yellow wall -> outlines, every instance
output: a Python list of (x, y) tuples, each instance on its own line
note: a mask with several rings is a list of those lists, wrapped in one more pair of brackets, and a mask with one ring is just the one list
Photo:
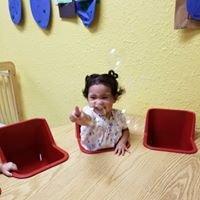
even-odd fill
[[(8, 9), (7, 0), (0, 0), (0, 61), (13, 61), (15, 64), (21, 88), (22, 101), (24, 113), (26, 118), (41, 117), (45, 117), (51, 126), (55, 126), (66, 123), (68, 115), (75, 105), (83, 106), (86, 102), (82, 96), (81, 90), (83, 89), (84, 77), (88, 74), (106, 72), (114, 66), (116, 61), (120, 61), (120, 65), (117, 69), (121, 85), (125, 87), (127, 92), (116, 105), (116, 107), (126, 109), (128, 113), (144, 116), (148, 108), (155, 107), (174, 108), (191, 110), (197, 113), (197, 125), (200, 126), (200, 60), (199, 56), (200, 50), (200, 31), (174, 30), (174, 11), (175, 1), (135, 0), (101, 0), (101, 3), (94, 26), (90, 29), (85, 28), (79, 19), (63, 20), (60, 19), (57, 7), (52, 0), (52, 22), (50, 31), (43, 31), (36, 25), (31, 14), (29, 1), (23, 0), (24, 8), (24, 21), (23, 25), (18, 27), (13, 24), (10, 19)], [(112, 49), (116, 49), (117, 53), (113, 54), (109, 53)]]

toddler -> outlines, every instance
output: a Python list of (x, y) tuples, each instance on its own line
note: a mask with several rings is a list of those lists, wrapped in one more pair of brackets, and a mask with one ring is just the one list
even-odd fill
[(81, 110), (77, 105), (72, 113), (71, 112), (70, 119), (71, 121), (81, 125), (81, 130), (80, 134), (81, 138), (81, 145), (87, 150), (91, 151), (95, 151), (100, 149), (111, 148), (115, 147), (115, 154), (120, 155), (124, 155), (126, 151), (129, 152), (127, 146), (129, 135), (129, 130), (127, 126), (125, 117), (121, 111), (113, 108), (113, 105), (125, 91), (119, 86), (117, 81), (118, 75), (113, 70), (109, 70), (108, 74), (93, 74), (85, 77), (85, 87), (83, 91), (83, 95), (88, 100), (88, 105)]

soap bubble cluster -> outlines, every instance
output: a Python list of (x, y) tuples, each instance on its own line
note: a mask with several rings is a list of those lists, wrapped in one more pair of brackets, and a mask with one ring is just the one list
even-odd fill
[[(127, 126), (128, 126), (131, 133), (140, 134), (143, 132), (144, 128), (144, 122), (143, 117), (139, 116), (137, 116), (129, 114), (125, 108), (124, 108), (120, 111), (125, 115), (126, 119)], [(109, 69), (112, 69), (118, 73), (122, 68), (122, 58), (119, 52), (116, 48), (113, 48), (109, 50), (108, 57), (108, 65)], [(126, 80), (127, 86), (132, 85), (134, 84), (134, 80), (133, 77), (127, 77)], [(145, 78), (147, 77), (143, 77), (141, 78)]]

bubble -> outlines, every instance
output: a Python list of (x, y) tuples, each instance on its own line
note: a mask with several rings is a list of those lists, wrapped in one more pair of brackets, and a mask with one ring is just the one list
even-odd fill
[(114, 69), (114, 71), (117, 71), (121, 65), (121, 61), (119, 60), (117, 61), (116, 61)]
[(114, 48), (110, 50), (110, 53), (113, 54), (116, 52), (116, 49)]
[(131, 122), (130, 118), (129, 120), (126, 121), (127, 124), (130, 124)]
[(125, 116), (126, 117), (126, 121), (127, 125), (131, 124), (132, 120), (131, 117), (127, 112), (125, 108), (124, 107), (121, 111)]
[(143, 132), (144, 128), (144, 118), (141, 116), (127, 113), (127, 111), (124, 107), (122, 110), (121, 108), (121, 112), (125, 115), (126, 119), (126, 123), (129, 129), (130, 133), (135, 134), (140, 134), (140, 136)]
[(126, 111), (126, 109), (122, 109), (121, 112), (124, 114)]
[(108, 57), (108, 65), (109, 69), (113, 69), (115, 71), (119, 70), (120, 67), (121, 69), (122, 63), (122, 59), (120, 54), (119, 51), (116, 50), (116, 48), (112, 48), (109, 52)]
[(116, 63), (116, 66), (119, 66), (121, 62), (121, 61), (118, 60)]

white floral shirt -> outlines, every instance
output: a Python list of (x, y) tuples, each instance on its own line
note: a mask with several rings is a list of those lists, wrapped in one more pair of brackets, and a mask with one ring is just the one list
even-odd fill
[(87, 126), (81, 126), (81, 131), (80, 136), (81, 134), (81, 144), (84, 148), (88, 150), (93, 151), (100, 149), (109, 148), (114, 147), (117, 143), (122, 135), (122, 130), (127, 129), (127, 127), (126, 120), (124, 115), (120, 110), (114, 109), (112, 111), (112, 115), (109, 119), (104, 116), (98, 114), (94, 112), (93, 108), (89, 107), (90, 106), (85, 106), (82, 111), (89, 115), (92, 119), (92, 121), (91, 125)]

